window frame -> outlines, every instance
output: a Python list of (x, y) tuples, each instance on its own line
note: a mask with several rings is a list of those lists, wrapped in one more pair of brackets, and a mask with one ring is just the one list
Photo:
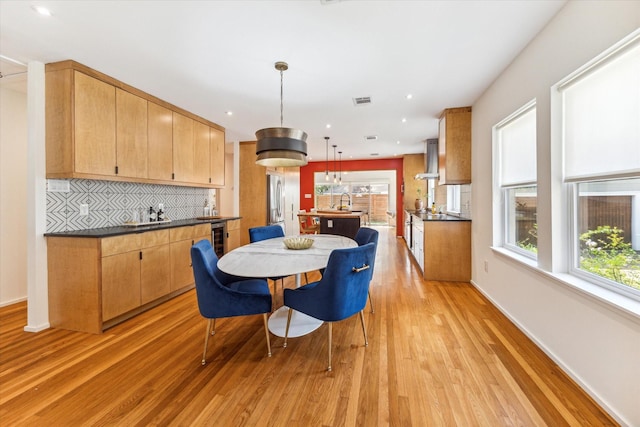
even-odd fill
[(578, 212), (579, 198), (579, 185), (593, 182), (611, 180), (640, 177), (640, 170), (601, 172), (572, 177), (566, 177), (565, 172), (566, 157), (565, 142), (565, 106), (563, 90), (575, 83), (588, 78), (627, 51), (640, 45), (640, 30), (637, 30), (596, 57), (551, 87), (552, 133), (551, 131), (552, 146), (561, 147), (552, 153), (552, 159), (561, 171), (559, 175), (556, 188), (560, 191), (558, 200), (562, 202), (562, 210), (560, 216), (552, 218), (552, 224), (560, 225), (567, 246), (556, 245), (557, 239), (552, 246), (556, 252), (559, 248), (565, 249), (561, 257), (554, 257), (552, 263), (552, 271), (560, 274), (564, 273), (588, 284), (638, 302), (640, 298), (640, 294), (636, 289), (580, 268), (580, 236)]
[[(502, 174), (501, 170), (503, 153), (502, 146), (501, 132), (505, 127), (526, 115), (533, 110), (536, 118), (536, 127), (537, 125), (537, 100), (534, 98), (507, 116), (492, 127), (493, 163), (493, 187), (494, 195), (499, 201), (498, 206), (494, 206), (494, 246), (502, 247), (503, 249), (517, 254), (531, 260), (536, 261), (538, 257), (537, 252), (533, 252), (520, 247), (514, 242), (509, 241), (510, 210), (508, 192), (523, 187), (534, 187), (536, 190), (536, 199), (538, 190), (537, 169), (535, 180), (524, 181), (505, 185), (501, 182)], [(537, 148), (537, 133), (536, 135), (536, 150)]]

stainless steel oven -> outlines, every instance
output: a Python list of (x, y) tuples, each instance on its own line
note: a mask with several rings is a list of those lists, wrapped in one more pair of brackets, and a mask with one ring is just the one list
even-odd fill
[(225, 252), (226, 228), (226, 222), (222, 221), (223, 222), (217, 222), (211, 223), (212, 231), (212, 235), (211, 239), (212, 241), (212, 245), (216, 254), (219, 258), (223, 256)]

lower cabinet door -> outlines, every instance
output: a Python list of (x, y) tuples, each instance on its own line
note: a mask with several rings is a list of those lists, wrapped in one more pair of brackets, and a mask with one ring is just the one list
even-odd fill
[(171, 271), (171, 291), (181, 289), (194, 283), (194, 277), (191, 262), (190, 250), (194, 240), (190, 239), (170, 243)]
[(140, 292), (140, 251), (132, 251), (102, 258), (102, 312), (103, 322), (111, 319), (127, 312), (140, 306), (141, 297)]
[(141, 289), (141, 304), (145, 304), (166, 295), (170, 293), (171, 289), (171, 264), (166, 261), (170, 259), (170, 245), (163, 245), (144, 249), (142, 252), (140, 285)]

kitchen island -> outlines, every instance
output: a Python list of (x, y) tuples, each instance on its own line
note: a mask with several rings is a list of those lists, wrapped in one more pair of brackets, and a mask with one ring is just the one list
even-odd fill
[(468, 282), (471, 278), (471, 220), (453, 215), (441, 214), (432, 214), (424, 212), (407, 212), (411, 217), (411, 242), (410, 249), (423, 274), (424, 280), (433, 280), (463, 282)]
[(361, 226), (366, 215), (366, 213), (361, 211), (337, 210), (319, 210), (315, 212), (303, 213), (299, 213), (298, 216), (304, 216), (316, 218), (319, 218), (320, 224), (320, 234), (327, 234), (340, 235), (354, 239), (357, 232)]

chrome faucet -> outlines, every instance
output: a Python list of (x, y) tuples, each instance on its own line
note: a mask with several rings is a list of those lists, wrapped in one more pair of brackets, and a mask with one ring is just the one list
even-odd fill
[(342, 193), (340, 198), (339, 205), (339, 210), (343, 210), (343, 196), (347, 196), (348, 205), (350, 206), (351, 205), (351, 201), (350, 197), (348, 193), (344, 192), (345, 193)]

